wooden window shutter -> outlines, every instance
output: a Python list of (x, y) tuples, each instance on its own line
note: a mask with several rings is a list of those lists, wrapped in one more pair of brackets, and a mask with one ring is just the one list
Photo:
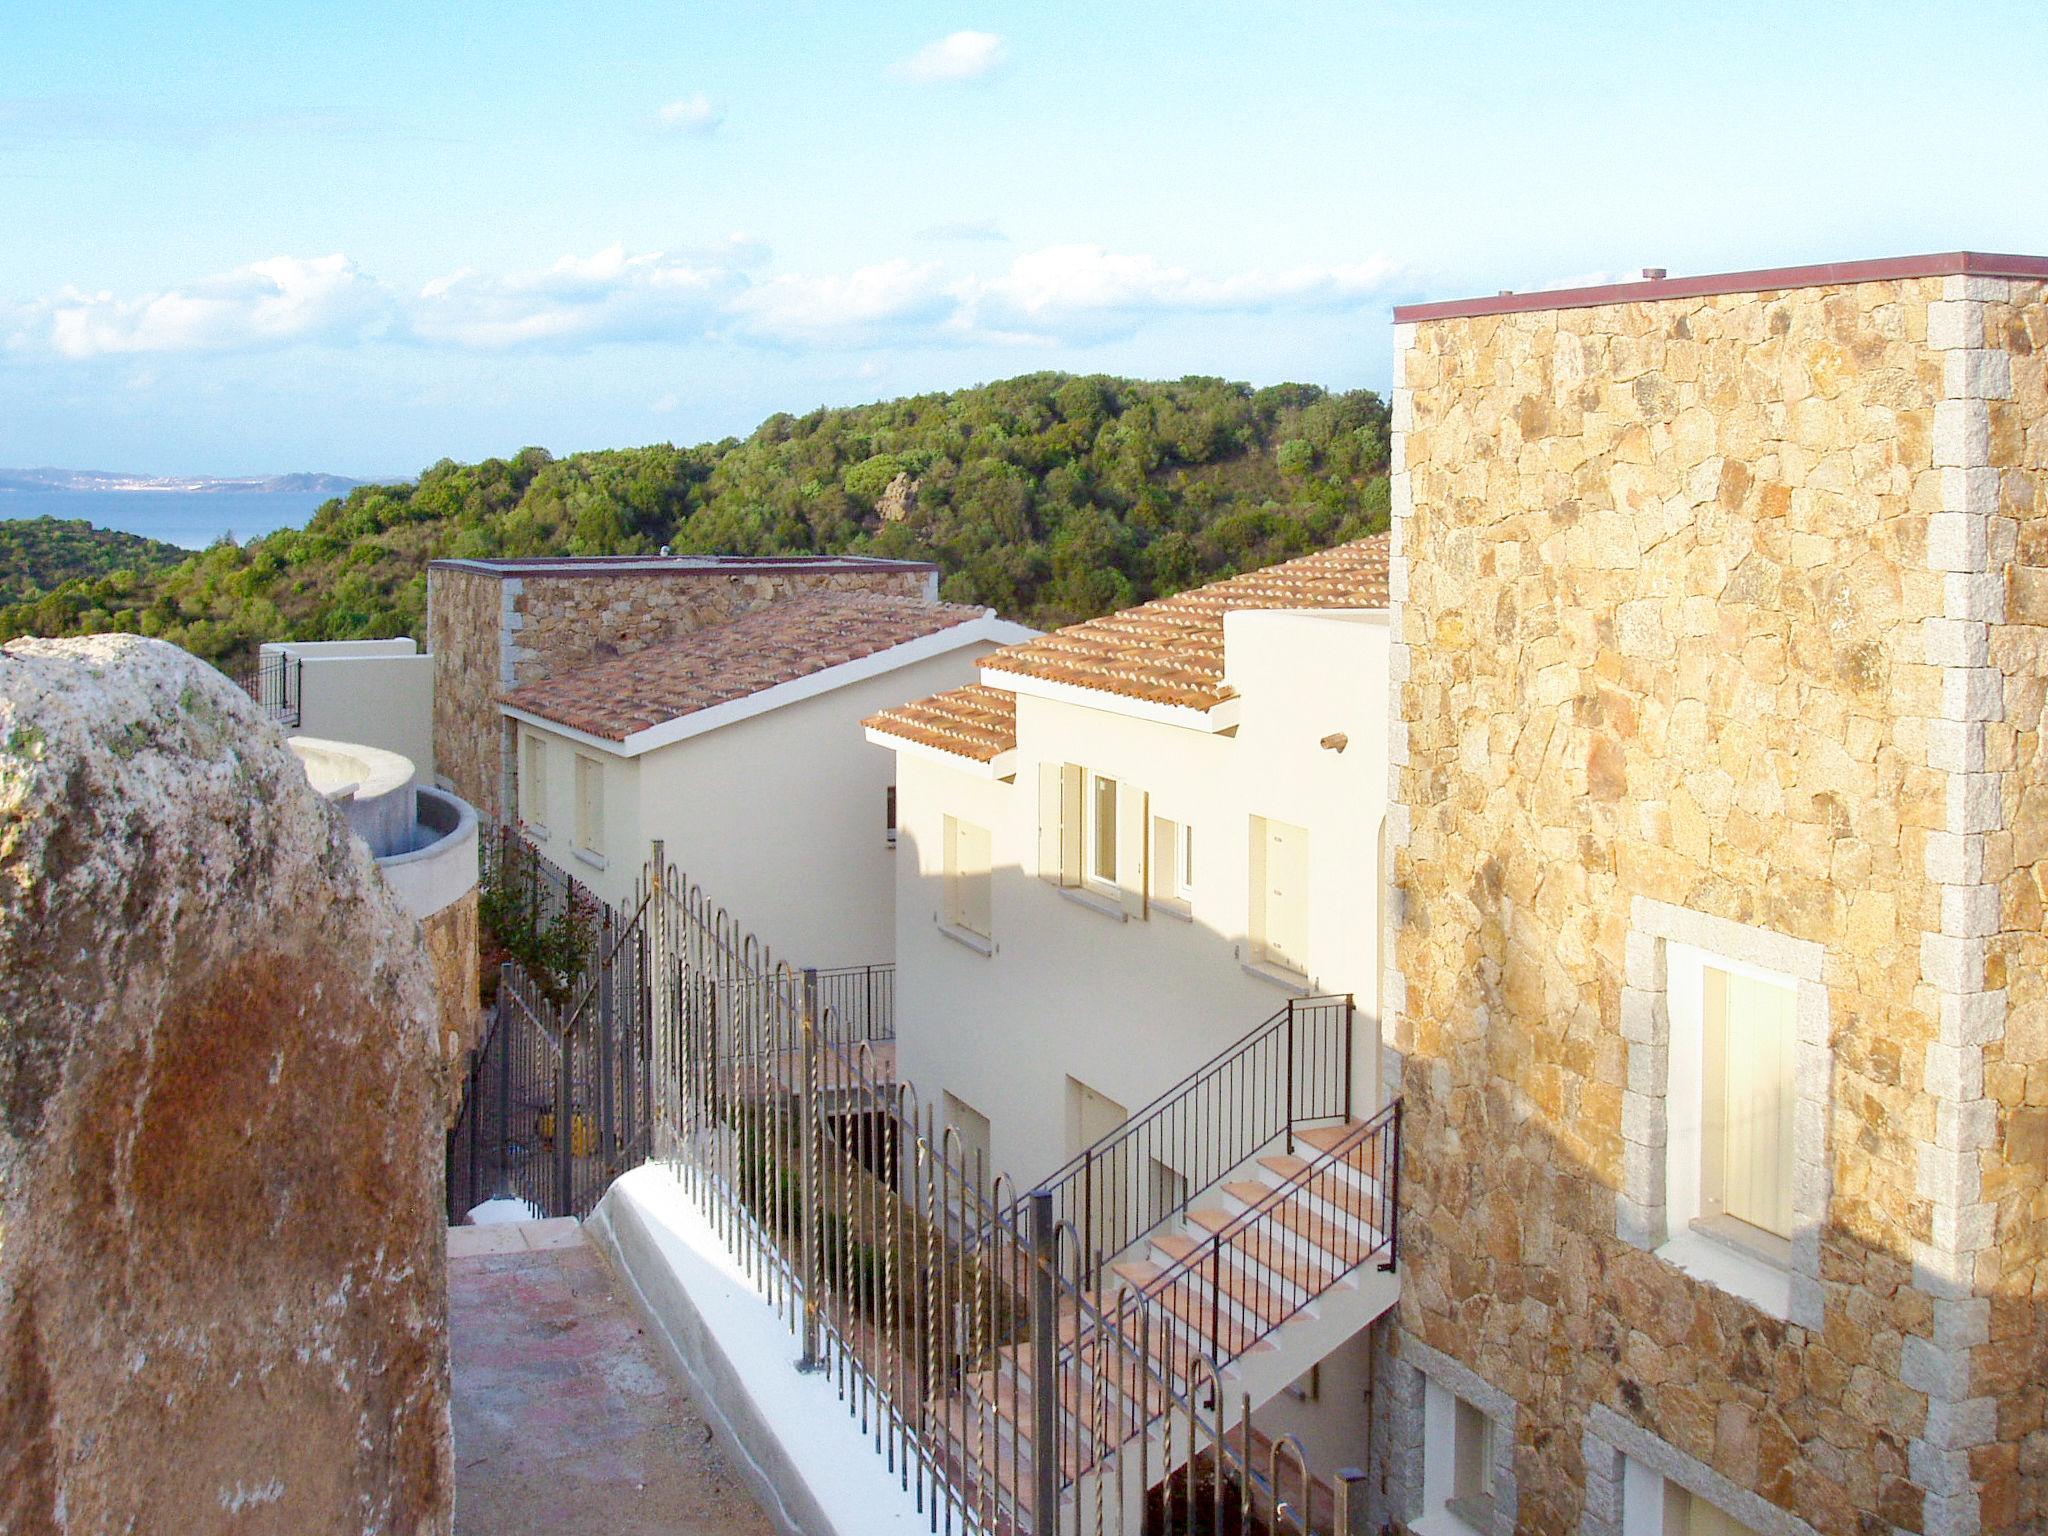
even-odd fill
[(1150, 821), (1148, 793), (1120, 781), (1117, 792), (1118, 882), (1121, 905), (1128, 916), (1142, 920), (1147, 916), (1147, 859)]
[(1039, 804), (1038, 873), (1040, 878), (1055, 885), (1064, 884), (1063, 833), (1063, 791), (1064, 767), (1060, 763), (1039, 764)]
[(1263, 825), (1263, 957), (1290, 970), (1307, 973), (1308, 871), (1307, 832), (1301, 828), (1268, 819)]

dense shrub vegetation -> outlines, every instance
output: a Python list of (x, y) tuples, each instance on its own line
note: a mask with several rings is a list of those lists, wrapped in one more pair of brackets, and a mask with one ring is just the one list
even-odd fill
[(186, 559), (187, 550), (131, 533), (97, 528), (85, 520), (46, 517), (0, 521), (0, 604), (20, 603), (69, 580), (104, 577), (120, 571), (163, 569)]
[[(1070, 622), (1386, 527), (1387, 410), (1376, 395), (1289, 384), (1263, 389), (1206, 377), (1161, 383), (1042, 373), (955, 392), (769, 419), (744, 441), (581, 453), (557, 460), (539, 448), (469, 466), (441, 461), (411, 484), (362, 486), (320, 508), (307, 526), (237, 546), (226, 542), (170, 566), (90, 567), (52, 589), (0, 608), (0, 636), (130, 630), (161, 636), (218, 662), (237, 662), (265, 638), (334, 639), (421, 633), (429, 558), (649, 552), (860, 553), (938, 561), (945, 595), (1042, 626)], [(915, 488), (914, 508), (886, 521), (876, 506), (903, 474)]]

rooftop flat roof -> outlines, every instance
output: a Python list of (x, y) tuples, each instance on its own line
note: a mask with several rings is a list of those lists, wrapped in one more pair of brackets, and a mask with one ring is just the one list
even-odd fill
[(1925, 255), (1785, 267), (1687, 277), (1671, 277), (1558, 290), (1502, 293), (1490, 296), (1396, 306), (1393, 313), (1395, 323), (1594, 306), (1923, 277), (1961, 275), (2038, 279), (2048, 279), (2048, 257), (1958, 251)]
[(853, 556), (617, 555), (613, 556), (569, 556), (498, 559), (443, 558), (430, 561), (430, 567), (476, 571), (499, 576), (543, 575), (576, 577), (621, 574), (679, 574), (711, 571), (738, 574), (758, 574), (792, 569), (937, 571), (934, 563)]

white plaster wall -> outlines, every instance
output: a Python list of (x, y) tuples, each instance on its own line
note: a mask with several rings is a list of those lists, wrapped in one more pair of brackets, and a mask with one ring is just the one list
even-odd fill
[[(296, 686), (301, 709), (297, 731), (306, 735), (352, 742), (393, 752), (412, 760), (422, 779), (430, 782), (434, 771), (432, 733), (433, 660), (430, 656), (391, 651), (350, 654), (304, 646), (288, 648), (301, 659)], [(409, 647), (412, 641), (337, 643)]]
[[(1310, 830), (1311, 990), (1356, 993), (1360, 1014), (1353, 1095), (1357, 1113), (1377, 1108), (1378, 833), (1386, 796), (1386, 630), (1383, 615), (1232, 614), (1225, 629), (1230, 678), (1242, 694), (1240, 725), (1233, 735), (1210, 734), (1069, 703), (1020, 696), (1015, 783), (984, 780), (920, 753), (900, 753), (897, 918), (899, 1072), (932, 1104), (949, 1090), (990, 1117), (992, 1167), (1027, 1183), (1050, 1174), (1067, 1156), (1066, 1079), (1073, 1075), (1133, 1111), (1284, 1005), (1288, 990), (1246, 972), (1252, 816), (1269, 816)], [(1149, 792), (1151, 813), (1193, 824), (1197, 848), (1192, 922), (1154, 908), (1145, 920), (1123, 921), (1036, 878), (1039, 763), (1071, 762), (1124, 779)], [(985, 956), (944, 933), (941, 826), (948, 813), (990, 829), (993, 844), (992, 953)], [(1333, 732), (1349, 737), (1342, 754), (1318, 745)]]
[[(518, 814), (529, 838), (546, 859), (562, 868), (608, 904), (621, 904), (633, 895), (648, 855), (648, 840), (640, 823), (642, 760), (622, 757), (559, 733), (520, 723)], [(603, 843), (594, 860), (576, 846), (576, 756), (587, 755), (603, 764)], [(529, 808), (533, 803), (526, 783), (527, 759), (523, 742), (527, 733), (546, 737), (546, 822), (533, 824)]]
[[(797, 966), (887, 963), (895, 954), (894, 896), (898, 858), (886, 838), (886, 791), (895, 779), (895, 754), (866, 741), (861, 720), (882, 710), (974, 681), (989, 644), (969, 646), (910, 664), (627, 759), (611, 756), (607, 764), (606, 869), (598, 871), (574, 856), (574, 753), (600, 750), (549, 731), (549, 837), (536, 845), (607, 900), (621, 900), (634, 889), (654, 838), (664, 839), (669, 862), (784, 959)], [(521, 735), (540, 728), (521, 722)]]

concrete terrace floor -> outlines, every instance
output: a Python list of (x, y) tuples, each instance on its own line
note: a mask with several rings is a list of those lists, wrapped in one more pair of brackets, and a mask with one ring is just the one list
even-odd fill
[(700, 1411), (672, 1374), (602, 1256), (586, 1242), (574, 1220), (454, 1228), (448, 1236), (456, 1475), (456, 1536), (649, 1536), (771, 1536), (775, 1529), (735, 1470)]

